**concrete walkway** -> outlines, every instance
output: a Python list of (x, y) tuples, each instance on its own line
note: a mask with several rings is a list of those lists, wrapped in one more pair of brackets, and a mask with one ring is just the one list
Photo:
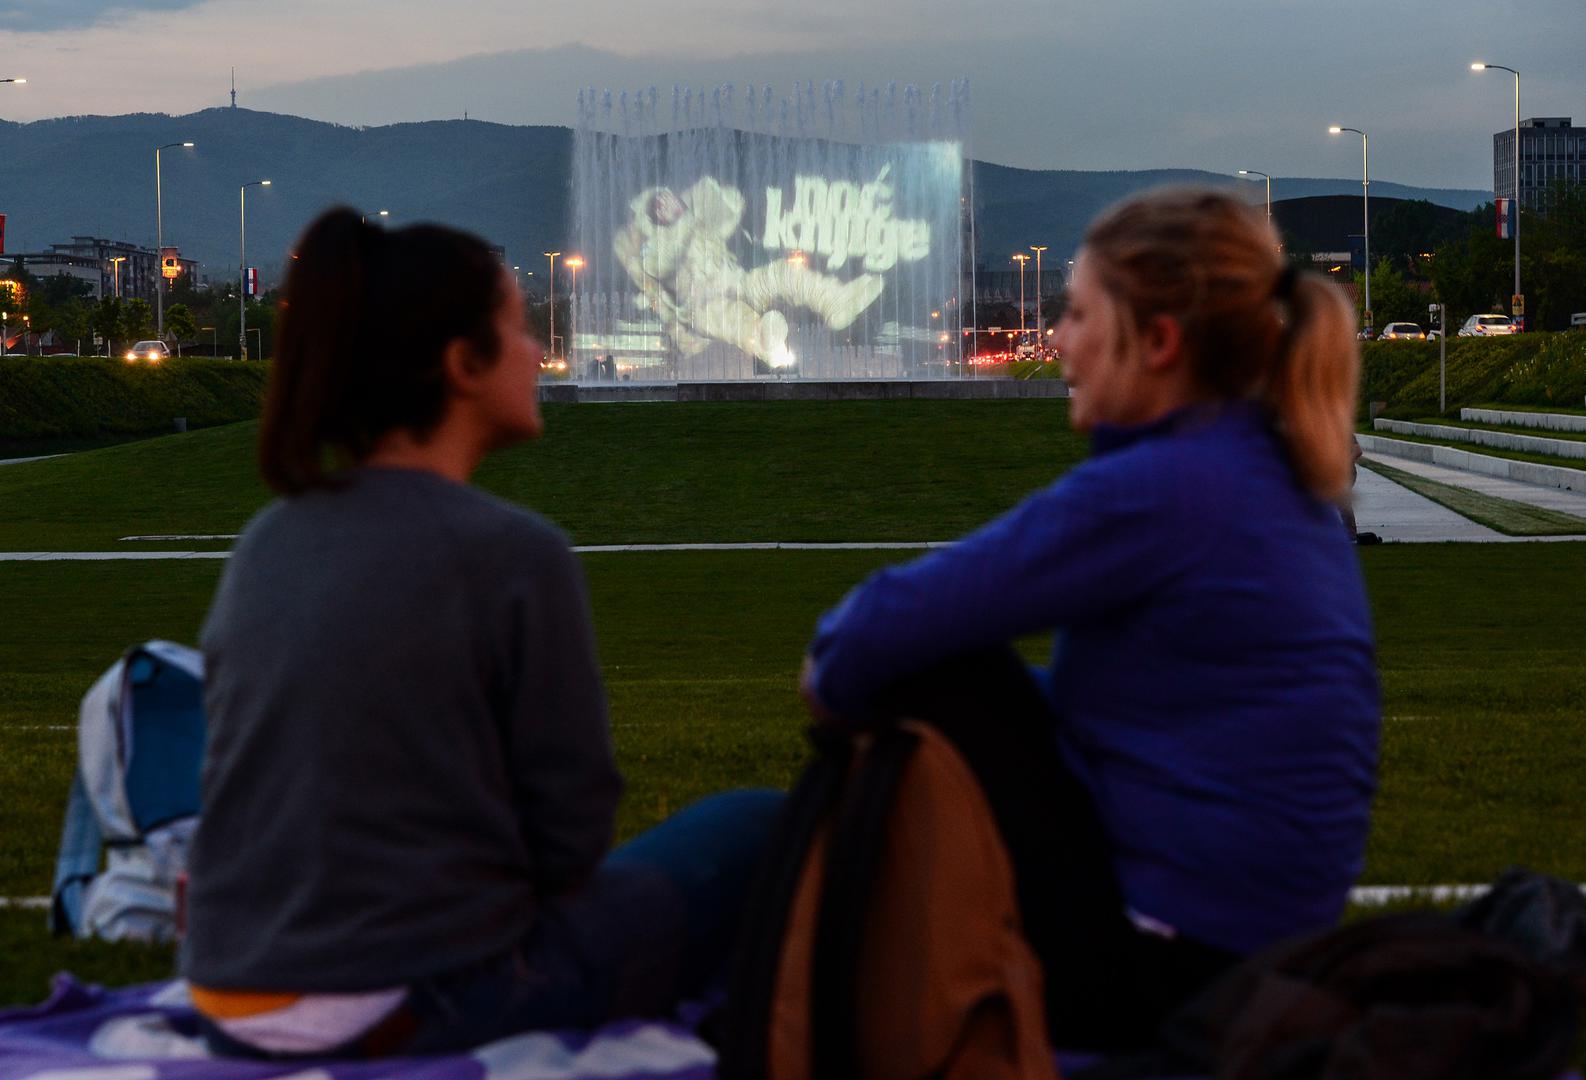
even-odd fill
[(1391, 468), (1491, 496), (1538, 507), (1572, 514), (1586, 519), (1586, 493), (1537, 485), (1395, 456), (1367, 454), (1364, 461), (1378, 462)]
[(1354, 492), (1357, 529), (1362, 532), (1373, 532), (1390, 542), (1500, 542), (1513, 539), (1472, 521), (1414, 492), (1363, 467), (1358, 472)]

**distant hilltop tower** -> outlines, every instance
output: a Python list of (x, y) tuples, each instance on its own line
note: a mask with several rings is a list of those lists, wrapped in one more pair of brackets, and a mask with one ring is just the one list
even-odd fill
[(236, 108), (236, 101), (237, 95), (235, 83), (235, 67), (231, 68), (231, 86), (230, 97), (232, 110)]

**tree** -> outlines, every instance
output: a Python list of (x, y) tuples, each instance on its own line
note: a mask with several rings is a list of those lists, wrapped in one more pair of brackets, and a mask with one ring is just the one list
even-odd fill
[[(1408, 283), (1399, 268), (1384, 258), (1376, 264), (1371, 276), (1371, 289), (1374, 321), (1373, 326), (1378, 329), (1393, 321), (1424, 322), (1426, 299)], [(1363, 273), (1355, 275), (1357, 315), (1363, 313), (1364, 307)]]
[(169, 335), (176, 339), (178, 355), (180, 355), (182, 341), (194, 338), (198, 331), (198, 325), (191, 311), (186, 304), (178, 303), (168, 308), (165, 313), (166, 328)]
[(149, 302), (140, 298), (134, 298), (125, 302), (122, 309), (121, 333), (126, 339), (134, 341), (152, 337), (154, 332), (154, 315), (152, 307)]
[(114, 340), (119, 337), (122, 329), (122, 307), (120, 299), (112, 296), (106, 296), (101, 298), (97, 306), (91, 310), (89, 317), (89, 325), (93, 333), (105, 339), (107, 356), (114, 353)]

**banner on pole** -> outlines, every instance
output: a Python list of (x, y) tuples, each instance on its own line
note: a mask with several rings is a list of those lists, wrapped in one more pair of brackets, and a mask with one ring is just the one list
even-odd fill
[(259, 295), (258, 284), (258, 267), (249, 267), (245, 269), (244, 282), (244, 294), (251, 297)]
[(1509, 239), (1513, 237), (1512, 217), (1514, 212), (1514, 200), (1510, 198), (1499, 198), (1495, 200), (1496, 216), (1496, 234), (1498, 238)]
[(0, 254), (4, 254), (4, 250), (6, 215), (0, 212)]

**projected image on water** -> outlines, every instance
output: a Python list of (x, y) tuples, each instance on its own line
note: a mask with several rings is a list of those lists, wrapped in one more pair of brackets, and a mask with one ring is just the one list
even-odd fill
[(956, 377), (961, 374), (959, 295), (965, 256), (962, 144), (946, 136), (957, 124), (961, 97), (925, 96), (910, 88), (846, 97), (839, 82), (822, 88), (827, 109), (819, 110), (812, 86), (777, 104), (768, 89), (735, 106), (732, 87), (717, 88), (706, 109), (704, 94), (676, 92), (671, 130), (657, 130), (657, 93), (582, 95), (574, 171), (574, 235), (586, 262), (576, 281), (567, 332), (569, 375), (580, 382), (799, 378)]

